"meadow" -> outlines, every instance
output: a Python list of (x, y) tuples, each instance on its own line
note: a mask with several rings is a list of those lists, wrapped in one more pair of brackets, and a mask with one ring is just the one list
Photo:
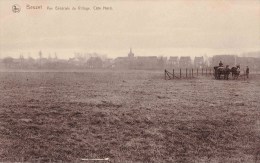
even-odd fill
[(154, 71), (100, 71), (72, 72), (0, 72), (0, 161), (60, 162), (81, 162), (81, 158), (109, 158), (109, 161), (98, 161), (102, 162), (215, 162), (260, 162), (260, 75), (253, 74), (248, 80), (216, 80), (211, 76), (201, 76), (191, 79), (164, 80), (164, 72)]

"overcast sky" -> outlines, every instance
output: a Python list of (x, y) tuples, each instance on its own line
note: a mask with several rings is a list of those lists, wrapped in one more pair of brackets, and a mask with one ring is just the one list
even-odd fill
[[(108, 55), (109, 57), (126, 56), (131, 46), (135, 55), (177, 56), (186, 55), (198, 55), (229, 54), (260, 50), (260, 0), (197, 0), (167, 1), (143, 0), (139, 1), (135, 0), (126, 0), (122, 1), (116, 0), (107, 1), (95, 0), (55, 0), (51, 1), (43, 0), (32, 1), (24, 0), (0, 0), (0, 57), (10, 56), (29, 55), (33, 57), (38, 57), (38, 51), (41, 50), (44, 56), (53, 55), (55, 51), (60, 58), (66, 58), (73, 57), (75, 52), (88, 53), (95, 52)], [(46, 6), (63, 6), (76, 7), (81, 6), (90, 7), (92, 11), (47, 11)], [(93, 11), (93, 6), (110, 6), (114, 9), (111, 11)], [(43, 10), (26, 10), (26, 4), (43, 6)], [(12, 6), (15, 4), (21, 5), (21, 13), (12, 13)]]

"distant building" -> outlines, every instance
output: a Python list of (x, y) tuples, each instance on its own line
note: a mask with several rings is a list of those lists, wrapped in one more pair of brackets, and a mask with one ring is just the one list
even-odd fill
[(135, 69), (135, 59), (133, 51), (132, 53), (132, 48), (130, 48), (130, 52), (128, 54), (127, 68), (130, 69)]
[(138, 69), (155, 69), (158, 64), (157, 56), (140, 56), (136, 57), (135, 63), (135, 67)]
[(260, 64), (259, 59), (260, 61), (260, 58), (252, 57), (237, 57), (237, 60), (236, 58), (237, 65), (241, 65), (239, 66), (243, 69), (247, 66), (249, 66), (250, 69), (253, 70), (259, 69)]
[(236, 61), (236, 55), (215, 55), (214, 57), (213, 55), (212, 62), (212, 66), (218, 66), (220, 61), (223, 61), (221, 62), (225, 65), (223, 66), (228, 65), (231, 67), (236, 65), (237, 64)]
[(131, 47), (127, 57), (117, 57), (114, 61), (114, 66), (115, 68), (124, 69), (135, 69), (135, 60), (136, 60), (133, 52), (132, 51)]
[(90, 57), (87, 61), (87, 67), (90, 68), (94, 69), (98, 68), (102, 68), (103, 66), (103, 62), (100, 57)]
[(127, 67), (128, 65), (128, 57), (119, 57), (115, 58), (115, 64), (114, 62), (115, 68), (124, 69), (129, 68)]
[(197, 68), (203, 68), (205, 65), (203, 56), (199, 57), (195, 57), (194, 62), (194, 67)]
[(178, 56), (170, 56), (169, 60), (167, 62), (167, 67), (172, 68), (180, 67), (179, 66), (179, 60)]
[(165, 66), (166, 65), (167, 57), (156, 58), (158, 57), (156, 56), (139, 56), (135, 57), (134, 52), (133, 54), (131, 47), (127, 57), (117, 57), (114, 64), (115, 68), (124, 69), (154, 69)]
[(109, 58), (108, 58), (104, 60), (103, 63), (103, 68), (113, 68), (113, 62), (114, 64), (113, 59)]
[(128, 58), (132, 58), (133, 60), (134, 56), (134, 53), (132, 52), (132, 48), (130, 48), (130, 52), (128, 54)]
[(183, 56), (181, 57), (180, 58), (179, 63), (179, 67), (184, 68), (191, 68), (192, 66), (191, 57), (189, 56)]
[[(259, 72), (260, 68), (260, 58), (256, 58), (255, 60), (255, 64), (256, 66), (255, 70), (258, 70)], [(248, 65), (249, 67), (251, 66), (249, 65)]]
[(242, 56), (245, 57), (249, 57), (260, 58), (260, 51), (254, 51), (256, 52), (251, 52), (243, 53)]

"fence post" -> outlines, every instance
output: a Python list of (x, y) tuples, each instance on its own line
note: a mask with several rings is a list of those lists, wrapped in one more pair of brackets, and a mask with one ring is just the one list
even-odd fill
[(180, 79), (181, 77), (181, 67), (180, 69)]
[(166, 68), (165, 70), (165, 81), (166, 79)]
[(174, 68), (173, 71), (173, 80), (175, 75), (174, 74)]
[(245, 76), (246, 76), (245, 72), (245, 68), (244, 71), (244, 79), (245, 81)]

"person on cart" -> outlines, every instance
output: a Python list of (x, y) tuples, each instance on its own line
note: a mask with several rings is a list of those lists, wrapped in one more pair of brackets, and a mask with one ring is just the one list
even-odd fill
[(219, 63), (219, 67), (223, 67), (223, 64), (221, 60)]

